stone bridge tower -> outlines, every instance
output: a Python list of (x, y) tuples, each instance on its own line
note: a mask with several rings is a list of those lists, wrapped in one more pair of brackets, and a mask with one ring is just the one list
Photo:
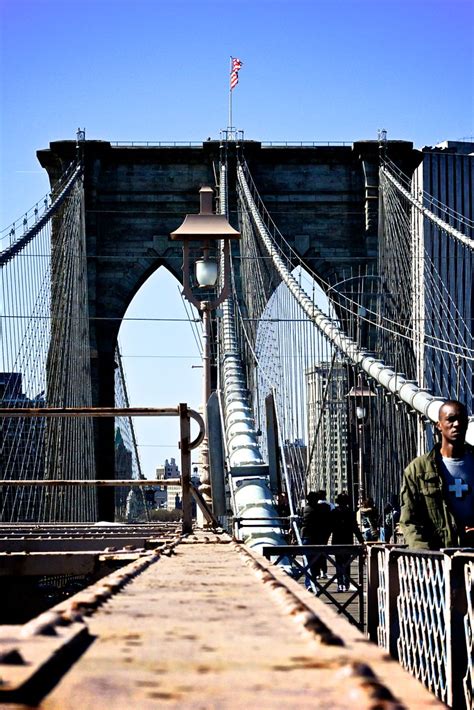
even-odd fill
[[(81, 143), (84, 165), (85, 210), (90, 326), (90, 350), (94, 406), (114, 406), (114, 354), (121, 321), (131, 300), (150, 275), (163, 265), (181, 281), (181, 246), (169, 240), (169, 234), (180, 225), (185, 214), (199, 211), (198, 189), (203, 185), (214, 185), (222, 149), (220, 142), (211, 140), (194, 146), (154, 146), (114, 145), (105, 141), (85, 141)], [(236, 150), (242, 151), (265, 205), (283, 234), (311, 269), (326, 279), (336, 277), (356, 262), (363, 268), (377, 259), (378, 186), (379, 144), (375, 141), (361, 141), (348, 145), (306, 146), (272, 146), (253, 141), (243, 141), (239, 144), (228, 142), (226, 148), (229, 170), (229, 193), (230, 221), (236, 228), (235, 189)], [(53, 184), (76, 156), (76, 141), (59, 141), (38, 152), (39, 163), (46, 169)], [(113, 420), (101, 419), (96, 426), (97, 473), (102, 477), (113, 477), (114, 463)], [(406, 173), (411, 173), (420, 159), (411, 142), (391, 141), (386, 144), (391, 157)], [(104, 495), (99, 517), (112, 518), (113, 497)]]

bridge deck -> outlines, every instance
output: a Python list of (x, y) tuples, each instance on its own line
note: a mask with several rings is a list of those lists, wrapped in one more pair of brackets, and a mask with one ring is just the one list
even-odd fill
[[(200, 532), (181, 541), (168, 556), (156, 554), (153, 562), (118, 592), (109, 597), (86, 621), (92, 640), (68, 672), (64, 674), (39, 705), (43, 710), (91, 709), (106, 706), (118, 710), (135, 707), (145, 710), (158, 707), (180, 708), (276, 708), (283, 704), (290, 708), (405, 707), (443, 707), (421, 685), (333, 611), (305, 591), (282, 571), (225, 537)], [(389, 699), (391, 692), (400, 703), (379, 704), (382, 698)]]

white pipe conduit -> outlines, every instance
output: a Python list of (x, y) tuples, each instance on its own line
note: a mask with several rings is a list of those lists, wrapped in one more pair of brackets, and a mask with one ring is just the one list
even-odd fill
[[(382, 360), (376, 358), (360, 348), (352, 339), (348, 337), (314, 304), (295, 279), (280, 256), (274, 245), (271, 237), (261, 218), (245, 178), (243, 167), (238, 165), (238, 180), (259, 235), (281, 278), (295, 297), (303, 310), (327, 338), (331, 342), (355, 364), (359, 366), (373, 379), (391, 393), (407, 404), (414, 410), (433, 422), (438, 420), (439, 410), (445, 399), (436, 397), (427, 391), (418, 387), (416, 383), (385, 365)], [(469, 425), (466, 440), (474, 446), (474, 420)]]
[(248, 402), (248, 394), (235, 334), (233, 307), (232, 299), (228, 298), (223, 305), (223, 316), (222, 321), (224, 354), (223, 359), (223, 386), (225, 417), (225, 432), (231, 468), (250, 466), (264, 466), (264, 461), (261, 454), (257, 438), (252, 410)]
[[(248, 403), (248, 392), (244, 378), (240, 356), (238, 354), (234, 328), (233, 304), (231, 298), (224, 301), (222, 323), (224, 339), (223, 378), (223, 394), (225, 414), (225, 433), (232, 476), (229, 476), (229, 485), (232, 490), (231, 498), (235, 504), (234, 514), (240, 521), (241, 537), (246, 544), (260, 552), (264, 546), (286, 545), (279, 521), (271, 522), (279, 514), (273, 503), (273, 495), (269, 485), (268, 469), (265, 465), (258, 443), (252, 410)], [(245, 470), (252, 466), (252, 471), (250, 475)], [(258, 467), (262, 467), (262, 474), (258, 474)]]
[[(279, 514), (273, 502), (273, 495), (269, 485), (269, 475), (259, 447), (252, 409), (249, 404), (248, 392), (235, 331), (233, 303), (232, 298), (227, 298), (222, 305), (223, 361), (222, 387), (223, 391), (225, 433), (231, 474), (228, 481), (231, 489), (231, 498), (235, 506), (234, 514), (241, 522), (240, 530), (243, 541), (250, 547), (260, 552), (264, 546), (273, 546), (286, 544), (279, 521), (271, 522)], [(226, 179), (226, 166), (222, 163), (220, 173), (220, 212), (225, 215), (227, 210)], [(260, 466), (263, 473), (257, 472)], [(291, 566), (286, 562), (285, 567)], [(252, 467), (251, 473), (247, 470)]]

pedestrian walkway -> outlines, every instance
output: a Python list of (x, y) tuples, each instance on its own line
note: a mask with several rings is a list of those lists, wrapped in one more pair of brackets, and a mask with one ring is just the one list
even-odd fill
[[(38, 706), (43, 710), (95, 710), (102, 707), (118, 710), (162, 708), (225, 710), (229, 709), (328, 708), (434, 708), (443, 706), (402, 668), (328, 607), (303, 589), (280, 569), (224, 535), (199, 532), (184, 539), (167, 554), (156, 554), (152, 562), (129, 581), (100, 605), (92, 615), (84, 617), (90, 633), (90, 643)], [(79, 609), (81, 594), (75, 601), (58, 605), (57, 609)], [(104, 579), (95, 586), (102, 590), (114, 587)], [(94, 597), (94, 589), (88, 589), (89, 599)]]
[[(359, 566), (357, 562), (352, 563), (350, 567), (350, 574), (351, 582), (348, 588), (340, 589), (337, 580), (335, 566), (328, 560), (328, 569), (326, 577), (318, 577), (317, 581), (318, 587), (315, 586), (314, 591), (322, 602), (335, 608), (335, 602), (343, 606), (347, 613), (345, 616), (354, 623), (360, 624), (359, 628), (366, 630), (367, 624), (367, 566), (364, 564), (359, 574)], [(362, 587), (364, 598), (362, 615), (356, 587), (353, 582), (357, 582)], [(300, 577), (299, 583), (306, 588), (306, 581), (304, 577)]]

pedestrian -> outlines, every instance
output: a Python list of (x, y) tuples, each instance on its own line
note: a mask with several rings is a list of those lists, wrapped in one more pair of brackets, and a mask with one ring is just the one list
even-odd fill
[[(341, 492), (336, 499), (336, 507), (331, 511), (332, 545), (354, 545), (354, 535), (360, 544), (365, 543), (357, 522), (355, 513), (350, 506), (350, 497), (347, 492)], [(351, 555), (343, 554), (336, 554), (335, 557), (338, 592), (348, 591), (351, 589), (350, 578), (350, 567)]]
[(444, 547), (474, 546), (474, 449), (466, 443), (465, 439), (468, 423), (467, 409), (463, 403), (455, 400), (447, 400), (440, 408), (436, 428), (440, 440), (430, 452), (414, 459), (404, 471), (401, 490), (401, 505), (400, 526), (408, 546), (412, 548), (437, 550)]
[(398, 522), (399, 516), (398, 512), (390, 502), (389, 502), (384, 506), (382, 524), (380, 530), (380, 541), (390, 543), (395, 533), (396, 526)]
[[(331, 518), (330, 520), (331, 507), (329, 503), (326, 499), (326, 492), (323, 490), (309, 492), (307, 496), (307, 504), (304, 509), (303, 514), (303, 521), (302, 532), (303, 544), (310, 545), (327, 545), (331, 531)], [(310, 566), (311, 575), (313, 579), (327, 579), (327, 559), (325, 554), (322, 552), (313, 557)]]
[(360, 520), (360, 524), (364, 541), (369, 542), (379, 541), (379, 525), (380, 523), (379, 514), (375, 505), (373, 498), (370, 497), (363, 500), (359, 509)]
[(280, 517), (284, 518), (289, 517), (291, 513), (288, 495), (285, 491), (280, 491), (277, 497), (277, 509)]

